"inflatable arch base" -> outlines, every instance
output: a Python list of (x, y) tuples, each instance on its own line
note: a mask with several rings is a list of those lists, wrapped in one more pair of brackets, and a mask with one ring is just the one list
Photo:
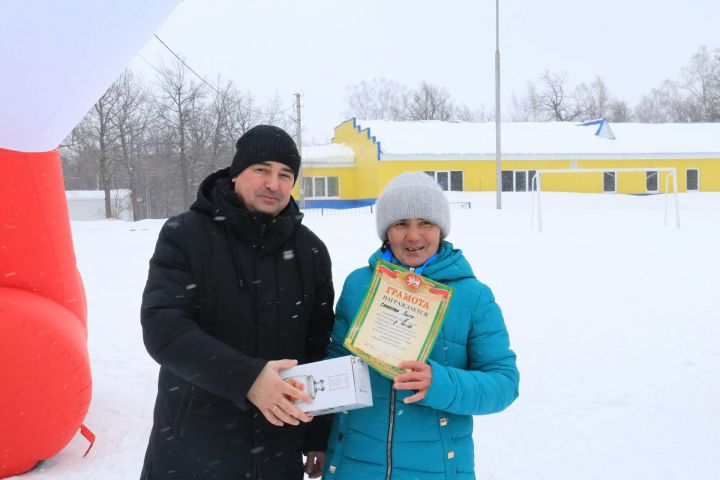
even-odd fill
[(0, 479), (31, 470), (39, 461), (49, 458), (65, 447), (81, 427), (91, 400), (91, 378), (87, 344), (86, 307), (85, 293), (76, 266), (58, 151), (35, 153), (25, 153), (0, 149), (0, 164), (2, 168), (2, 188), (0, 192)]

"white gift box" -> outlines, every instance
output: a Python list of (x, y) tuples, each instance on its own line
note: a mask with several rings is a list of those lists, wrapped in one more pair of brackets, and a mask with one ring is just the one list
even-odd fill
[(291, 379), (304, 386), (304, 391), (313, 398), (313, 402), (309, 404), (298, 400), (294, 403), (301, 410), (315, 416), (366, 407), (373, 406), (369, 372), (367, 364), (358, 357), (350, 355), (296, 366), (279, 372), (280, 376), (286, 381)]

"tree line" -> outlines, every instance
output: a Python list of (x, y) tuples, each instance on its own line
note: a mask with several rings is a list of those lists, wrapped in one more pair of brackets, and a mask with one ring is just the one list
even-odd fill
[[(231, 80), (212, 84), (191, 77), (186, 66), (179, 60), (170, 66), (161, 67), (153, 84), (148, 86), (130, 70), (126, 70), (98, 101), (60, 147), (66, 189), (104, 190), (106, 217), (118, 217), (118, 207), (110, 192), (115, 189), (130, 189), (133, 218), (165, 218), (188, 208), (202, 179), (214, 170), (227, 166), (234, 152), (234, 143), (241, 134), (258, 123), (273, 124), (292, 132), (294, 128), (293, 107), (282, 103), (277, 96), (264, 103), (258, 102), (250, 92), (240, 90)], [(720, 48), (700, 47), (683, 69), (678, 80), (667, 80), (642, 97), (635, 107), (612, 95), (603, 79), (598, 76), (592, 82), (569, 85), (566, 74), (547, 71), (534, 81), (529, 81), (523, 94), (512, 98), (512, 109), (507, 116), (512, 121), (581, 121), (602, 118), (617, 122), (720, 122)], [(445, 87), (422, 81), (415, 89), (381, 77), (347, 87), (345, 116), (366, 119), (395, 120), (436, 120), (462, 122), (494, 121), (494, 112), (481, 107), (474, 109), (454, 100)]]
[(243, 92), (231, 81), (218, 81), (213, 85), (192, 77), (183, 63), (179, 61), (159, 68), (154, 85), (147, 85), (130, 70), (125, 70), (72, 131), (60, 147), (66, 190), (103, 190), (105, 194), (105, 212), (107, 218), (117, 218), (122, 207), (110, 193), (117, 189), (129, 189), (134, 220), (146, 218), (164, 218), (187, 209), (194, 198), (198, 185), (209, 173), (229, 165), (237, 138), (250, 128), (260, 123), (273, 124), (292, 132), (294, 120), (290, 115), (294, 107), (282, 103), (278, 95), (264, 103), (258, 102), (251, 92)]
[(703, 46), (691, 58), (688, 64), (681, 69), (679, 80), (667, 80), (643, 96), (632, 109), (627, 102), (612, 95), (603, 80), (599, 76), (589, 84), (582, 83), (573, 87), (567, 83), (567, 75), (547, 71), (535, 82), (528, 82), (526, 93), (519, 98), (514, 98), (512, 121), (581, 121), (602, 118), (618, 122), (660, 123), (665, 122), (720, 122), (720, 47), (710, 48)]
[[(624, 100), (612, 95), (604, 80), (598, 75), (592, 82), (569, 85), (567, 73), (546, 71), (537, 80), (527, 82), (526, 91), (519, 96), (512, 95), (512, 107), (507, 117), (511, 121), (583, 121), (602, 118), (617, 122), (640, 122), (649, 123), (672, 122), (720, 122), (720, 48), (701, 47), (691, 58), (689, 64), (683, 68), (679, 80), (667, 80), (642, 97), (634, 109)], [(349, 117), (356, 116), (360, 118), (403, 121), (421, 120), (466, 121), (490, 121), (495, 119), (494, 111), (481, 107), (474, 109), (453, 100), (446, 88), (422, 81), (416, 89), (383, 78), (363, 81), (347, 89), (345, 114)]]

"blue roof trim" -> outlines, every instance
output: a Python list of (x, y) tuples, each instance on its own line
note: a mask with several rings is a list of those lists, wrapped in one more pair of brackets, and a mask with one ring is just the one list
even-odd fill
[(362, 128), (362, 126), (357, 123), (356, 117), (351, 118), (354, 129), (355, 128), (361, 135), (364, 131), (366, 134), (368, 139), (372, 141), (377, 147), (377, 151), (376, 160), (380, 161), (381, 146), (381, 142), (378, 141), (375, 136), (372, 135), (370, 128)]
[(602, 118), (598, 119), (597, 119), (579, 123), (577, 126), (588, 126), (600, 124), (606, 121), (606, 119)]
[(578, 124), (577, 126), (587, 126), (598, 125), (598, 127), (596, 131), (595, 130), (595, 135), (599, 135), (600, 132), (603, 126), (603, 124), (607, 121), (603, 118), (600, 118), (602, 119), (598, 119), (584, 122)]

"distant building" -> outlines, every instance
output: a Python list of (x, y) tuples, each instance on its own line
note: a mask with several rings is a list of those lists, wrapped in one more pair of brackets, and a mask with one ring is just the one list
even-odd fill
[[(657, 124), (609, 123), (602, 119), (581, 124), (562, 122), (522, 123), (503, 123), (502, 128), (502, 191), (527, 191), (537, 171), (542, 170), (542, 190), (593, 193), (651, 194), (664, 192), (668, 172), (653, 169), (676, 168), (678, 191), (720, 191), (720, 123)], [(308, 206), (361, 206), (373, 203), (388, 181), (402, 171), (424, 171), (433, 176), (445, 191), (494, 191), (496, 187), (495, 144), (495, 123), (455, 123), (435, 121), (402, 122), (388, 121), (369, 121), (350, 119), (337, 126), (331, 145), (304, 148), (302, 189)], [(579, 172), (590, 169), (599, 171), (591, 173), (552, 173), (545, 170), (573, 170)], [(619, 171), (628, 168), (641, 168), (647, 171), (630, 172)]]
[[(105, 195), (103, 190), (74, 190), (65, 192), (68, 205), (70, 220), (102, 220), (106, 218), (105, 209)], [(130, 195), (131, 191), (127, 189), (115, 189), (110, 191), (111, 195), (111, 206), (112, 218), (129, 221), (133, 221), (133, 215), (131, 199)]]

